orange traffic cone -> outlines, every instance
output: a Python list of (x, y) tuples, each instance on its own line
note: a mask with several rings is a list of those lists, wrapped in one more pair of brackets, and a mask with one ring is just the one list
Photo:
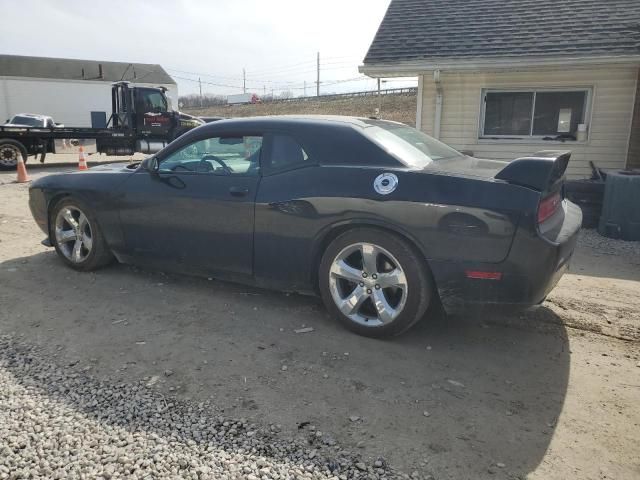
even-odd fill
[(18, 159), (17, 168), (17, 178), (16, 182), (19, 183), (25, 183), (30, 181), (22, 155), (20, 154)]
[(79, 146), (79, 160), (78, 169), (81, 170), (87, 170), (88, 168), (87, 164), (86, 155), (84, 151), (83, 146)]

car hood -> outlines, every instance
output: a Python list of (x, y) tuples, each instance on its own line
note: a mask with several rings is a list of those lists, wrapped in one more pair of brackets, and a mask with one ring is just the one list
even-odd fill
[(110, 185), (114, 187), (127, 179), (129, 175), (134, 174), (139, 167), (140, 164), (114, 163), (95, 166), (83, 171), (75, 170), (51, 174), (38, 178), (31, 183), (31, 188), (36, 189), (47, 189), (54, 190), (58, 189), (85, 190), (90, 190), (96, 186)]
[(63, 176), (66, 175), (83, 175), (97, 173), (132, 173), (136, 171), (140, 166), (140, 162), (136, 162), (134, 163), (119, 163), (103, 164), (91, 167), (87, 170), (80, 171), (76, 170), (65, 172), (58, 174)]

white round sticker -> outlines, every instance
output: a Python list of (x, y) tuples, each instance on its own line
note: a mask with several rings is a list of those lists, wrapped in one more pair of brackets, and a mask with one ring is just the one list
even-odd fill
[(376, 192), (382, 195), (386, 195), (392, 193), (397, 187), (398, 183), (398, 179), (396, 175), (391, 173), (384, 173), (375, 178), (374, 184), (374, 188)]

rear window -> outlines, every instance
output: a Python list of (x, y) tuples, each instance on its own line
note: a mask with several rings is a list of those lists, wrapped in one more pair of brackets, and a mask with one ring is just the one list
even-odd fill
[(456, 150), (416, 129), (400, 124), (372, 120), (368, 120), (364, 122), (369, 125), (364, 130), (366, 135), (405, 165), (412, 168), (423, 168), (431, 164), (442, 160), (461, 159), (466, 157)]

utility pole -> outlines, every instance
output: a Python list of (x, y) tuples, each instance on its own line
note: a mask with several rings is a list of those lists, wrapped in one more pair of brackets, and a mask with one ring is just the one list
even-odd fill
[(378, 116), (382, 115), (381, 114), (382, 105), (381, 88), (381, 79), (379, 78), (377, 78), (377, 84), (378, 104)]
[(244, 67), (243, 70), (243, 93), (246, 93), (246, 71)]
[(200, 76), (198, 80), (199, 86), (199, 96), (200, 106), (202, 109), (203, 105), (202, 88), (202, 86), (201, 79)]
[(304, 82), (304, 97), (307, 97), (307, 88), (306, 79)]
[(321, 96), (320, 95), (320, 52), (318, 52), (317, 55), (317, 82), (316, 80), (317, 86), (317, 97)]
[(263, 85), (263, 96), (267, 97), (266, 96), (266, 85)]

